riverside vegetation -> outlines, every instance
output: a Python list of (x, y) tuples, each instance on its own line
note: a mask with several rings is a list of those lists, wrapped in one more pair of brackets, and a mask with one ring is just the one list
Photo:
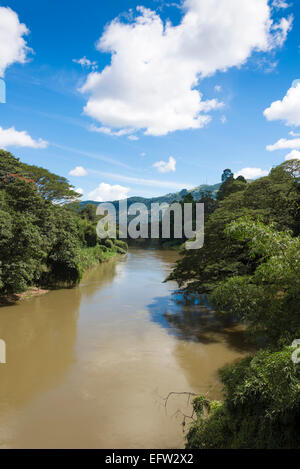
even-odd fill
[(258, 351), (239, 362), (219, 370), (224, 389), (224, 402), (210, 402), (205, 395), (197, 397), (193, 404), (195, 417), (187, 435), (187, 448), (300, 448), (300, 366), (291, 360), (294, 349), (290, 346), (295, 339), (300, 339), (300, 186), (300, 160), (290, 160), (272, 169), (269, 175), (250, 183), (235, 179), (230, 170), (225, 170), (215, 210), (209, 215), (205, 228), (205, 243), (201, 250), (189, 251), (185, 250), (169, 278), (176, 281), (187, 295), (192, 292), (207, 293), (216, 313), (246, 324), (248, 339), (256, 345)]
[(25, 291), (32, 286), (45, 287), (73, 287), (80, 281), (83, 271), (119, 253), (124, 254), (128, 247), (123, 241), (108, 239), (101, 241), (97, 238), (96, 229), (97, 220), (96, 207), (88, 205), (81, 209), (78, 200), (79, 196), (65, 178), (53, 174), (45, 169), (25, 164), (6, 151), (0, 150), (0, 295), (10, 295)]

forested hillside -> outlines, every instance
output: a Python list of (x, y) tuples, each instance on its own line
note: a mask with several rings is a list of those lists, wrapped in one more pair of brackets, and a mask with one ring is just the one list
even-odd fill
[(300, 448), (300, 366), (292, 361), (293, 341), (300, 338), (300, 186), (300, 160), (290, 160), (271, 170), (270, 175), (249, 184), (241, 180), (235, 180), (230, 171), (224, 172), (222, 185), (218, 197), (218, 205), (209, 217), (205, 227), (205, 242), (202, 250), (184, 251), (169, 279), (176, 280), (181, 288), (186, 292), (208, 293), (215, 311), (219, 314), (246, 325), (248, 338), (258, 349), (257, 353), (219, 372), (224, 386), (224, 402), (210, 402), (206, 396), (200, 396), (194, 400), (194, 421), (187, 436), (187, 448)]
[[(151, 203), (160, 203), (158, 204), (166, 203), (171, 204), (174, 202), (179, 202), (183, 201), (185, 197), (192, 196), (195, 201), (200, 199), (203, 193), (210, 193), (212, 198), (216, 199), (221, 185), (221, 182), (216, 184), (212, 185), (203, 184), (198, 186), (191, 190), (183, 189), (179, 192), (169, 193), (163, 196), (155, 197), (151, 198), (139, 197), (131, 197), (127, 199), (128, 208), (135, 203), (144, 203), (148, 210), (151, 208)], [(81, 207), (90, 204), (98, 205), (99, 202), (91, 201), (82, 201), (80, 203)], [(112, 202), (118, 211), (118, 201), (114, 201)]]
[(22, 163), (10, 153), (0, 150), (0, 294), (5, 295), (24, 291), (31, 286), (74, 286), (80, 281), (82, 273), (88, 267), (108, 258), (117, 252), (124, 253), (126, 249), (126, 244), (120, 241), (108, 240), (100, 244), (96, 234), (96, 206), (91, 210), (79, 210), (76, 204), (79, 196), (65, 178), (55, 175), (42, 168), (27, 165)]

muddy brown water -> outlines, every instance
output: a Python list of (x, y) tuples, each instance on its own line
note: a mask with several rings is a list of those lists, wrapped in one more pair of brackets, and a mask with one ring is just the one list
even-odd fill
[(210, 398), (220, 398), (221, 390), (217, 375), (218, 368), (243, 356), (248, 353), (243, 344), (242, 331), (237, 328), (217, 328), (212, 318), (212, 312), (200, 304), (186, 304), (171, 293), (176, 285), (162, 283), (177, 258), (176, 252), (168, 251), (132, 249), (126, 257), (115, 259), (88, 272), (79, 287), (74, 289), (53, 291), (45, 295), (26, 300), (17, 305), (0, 308), (0, 338), (5, 340), (7, 349), (7, 364), (0, 364), (0, 448), (180, 448), (184, 446), (181, 411), (188, 414), (191, 410), (184, 395), (171, 395), (166, 408), (164, 398), (171, 392), (207, 393)]

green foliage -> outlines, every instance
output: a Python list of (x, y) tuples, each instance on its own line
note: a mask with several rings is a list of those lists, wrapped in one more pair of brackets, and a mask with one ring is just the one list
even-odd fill
[(105, 246), (97, 245), (95, 247), (89, 248), (81, 248), (78, 254), (79, 256), (79, 262), (82, 269), (84, 271), (92, 267), (93, 267), (115, 255), (116, 251), (105, 248)]
[(197, 412), (197, 418), (191, 427), (187, 436), (187, 448), (207, 449), (212, 448), (224, 449), (233, 448), (263, 448), (267, 449), (278, 448), (300, 448), (300, 367), (292, 362), (291, 358), (292, 350), (289, 346), (276, 352), (261, 350), (253, 357), (249, 357), (220, 371), (221, 378), (224, 385), (225, 400), (223, 404), (211, 404), (209, 414), (205, 416), (203, 412)]
[(21, 179), (29, 181), (29, 184), (34, 184), (39, 194), (46, 200), (53, 202), (59, 202), (59, 203), (77, 200), (81, 196), (73, 190), (74, 188), (69, 183), (66, 178), (56, 175), (43, 168), (31, 165), (31, 166), (21, 162), (10, 153), (0, 149), (0, 179), (4, 185), (10, 180), (15, 179)]
[(192, 215), (191, 224), (194, 231), (196, 230), (196, 204), (200, 203), (204, 204), (204, 217), (205, 223), (217, 207), (217, 203), (213, 196), (212, 192), (208, 190), (204, 191), (201, 191), (199, 195), (201, 197), (197, 200), (195, 200), (192, 193), (188, 193), (184, 196), (182, 201), (180, 202), (182, 209), (182, 238), (175, 238), (174, 233), (174, 214), (172, 210), (170, 213), (170, 236), (167, 240), (162, 237), (162, 222), (160, 222), (160, 234), (159, 245), (165, 248), (180, 248), (187, 240), (184, 231), (184, 222), (186, 221), (185, 214), (185, 204), (192, 204)]
[(249, 249), (249, 256), (258, 258), (257, 266), (252, 275), (243, 277), (235, 277), (228, 280), (217, 287), (211, 296), (211, 300), (217, 310), (225, 311), (247, 322), (248, 326), (248, 331), (256, 340), (260, 339), (272, 345), (291, 343), (294, 338), (300, 336), (300, 317), (299, 313), (300, 295), (300, 237), (292, 237), (290, 232), (277, 232), (272, 225), (266, 226), (260, 222), (254, 222), (250, 219), (245, 218), (231, 223), (226, 229), (226, 233), (232, 238), (247, 242)]
[(248, 183), (247, 182), (243, 177), (239, 177), (235, 179), (233, 174), (230, 169), (226, 169), (223, 173), (222, 178), (222, 184), (218, 193), (217, 198), (218, 202), (223, 200), (231, 194), (245, 189), (244, 185)]
[[(75, 198), (72, 188), (65, 179), (50, 173), (46, 170), (23, 164), (9, 153), (4, 151), (0, 151), (0, 295), (21, 292), (33, 285), (54, 286), (74, 286), (80, 281), (85, 265), (80, 256), (81, 250), (88, 247), (97, 248), (98, 240), (96, 232), (96, 225), (97, 219), (92, 216), (85, 216), (89, 209), (81, 216), (78, 209), (69, 205), (61, 206), (57, 203)], [(99, 262), (109, 257), (109, 253), (104, 255), (105, 248), (94, 251), (91, 256)], [(112, 243), (111, 252), (125, 252), (127, 244), (116, 246)]]
[(168, 279), (177, 281), (180, 287), (184, 287), (188, 291), (196, 291), (202, 293), (209, 293), (222, 281), (230, 277), (250, 275), (254, 272), (258, 259), (249, 256), (249, 248), (244, 242), (238, 239), (230, 239), (225, 232), (225, 227), (233, 221), (245, 216), (250, 216), (255, 220), (260, 220), (266, 224), (274, 223), (275, 228), (282, 231), (289, 229), (296, 235), (299, 231), (299, 216), (300, 196), (299, 187), (295, 175), (295, 164), (292, 171), (290, 166), (285, 163), (271, 171), (270, 175), (248, 184), (240, 182), (240, 190), (233, 192), (218, 203), (218, 206), (209, 217), (205, 224), (205, 236), (204, 247), (199, 250), (184, 250), (181, 258)]
[(95, 224), (99, 218), (100, 217), (96, 215), (97, 210), (97, 206), (93, 204), (89, 203), (89, 204), (84, 205), (82, 209), (80, 210), (80, 214), (82, 218), (87, 220), (90, 222)]
[(115, 250), (116, 248), (117, 253), (121, 254), (125, 254), (127, 252), (128, 246), (127, 248), (127, 243), (121, 240), (114, 239), (113, 242)]

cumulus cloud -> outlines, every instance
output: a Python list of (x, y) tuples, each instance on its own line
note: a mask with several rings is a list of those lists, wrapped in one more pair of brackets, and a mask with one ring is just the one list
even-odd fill
[(300, 160), (300, 151), (296, 150), (293, 150), (285, 156), (285, 160), (287, 161), (292, 159), (296, 159)]
[(174, 27), (170, 22), (164, 23), (158, 14), (143, 7), (138, 7), (138, 16), (126, 23), (117, 18), (108, 25), (97, 45), (98, 51), (111, 53), (111, 64), (105, 67), (101, 73), (91, 72), (81, 91), (90, 95), (84, 110), (86, 114), (101, 122), (107, 128), (122, 129), (126, 128), (143, 129), (146, 135), (165, 135), (172, 131), (190, 129), (198, 129), (206, 125), (211, 119), (210, 112), (223, 106), (217, 99), (205, 100), (198, 88), (200, 78), (244, 64), (254, 51), (266, 52), (282, 45), (292, 24), (292, 18), (283, 18), (276, 23), (271, 18), (272, 11), (267, 0), (243, 0), (242, 5), (240, 0), (185, 0), (182, 6), (183, 16), (181, 22)]
[(77, 166), (77, 167), (70, 171), (69, 174), (70, 176), (81, 177), (85, 176), (89, 173), (87, 171), (84, 167), (80, 166)]
[(168, 161), (167, 162), (163, 161), (159, 161), (153, 164), (153, 168), (154, 167), (161, 173), (175, 172), (176, 170), (176, 160), (171, 156), (170, 156)]
[(5, 129), (0, 126), (0, 147), (5, 148), (11, 146), (24, 147), (28, 147), (36, 149), (40, 148), (46, 148), (49, 143), (41, 139), (35, 140), (25, 131), (18, 131), (13, 127)]
[(105, 183), (101, 183), (97, 188), (88, 194), (89, 199), (91, 199), (100, 202), (112, 201), (126, 199), (130, 190), (130, 188), (119, 185), (112, 185)]
[(260, 168), (256, 168), (246, 167), (248, 168), (244, 168), (236, 173), (234, 175), (235, 178), (242, 176), (246, 179), (254, 179), (269, 175), (269, 171), (267, 170), (263, 170)]
[(81, 65), (82, 68), (85, 68), (95, 70), (98, 68), (97, 62), (95, 61), (91, 61), (84, 56), (80, 59), (74, 59), (72, 60), (73, 62), (78, 64)]
[(288, 125), (300, 126), (300, 80), (295, 80), (291, 88), (287, 92), (284, 98), (281, 100), (274, 101), (269, 108), (267, 108), (264, 112), (265, 117), (270, 121), (277, 120), (283, 120)]
[(78, 188), (74, 190), (76, 191), (74, 192), (76, 192), (81, 195), (85, 194), (84, 193), (84, 190), (82, 188)]
[(283, 138), (279, 140), (274, 144), (270, 145), (269, 144), (266, 148), (269, 152), (283, 149), (295, 149), (300, 148), (300, 138), (291, 139), (287, 139)]
[(20, 23), (18, 16), (13, 10), (7, 7), (0, 7), (0, 77), (4, 77), (5, 72), (8, 67), (14, 63), (25, 63), (28, 53), (32, 51), (28, 46), (23, 36), (26, 36), (29, 32), (25, 24)]

